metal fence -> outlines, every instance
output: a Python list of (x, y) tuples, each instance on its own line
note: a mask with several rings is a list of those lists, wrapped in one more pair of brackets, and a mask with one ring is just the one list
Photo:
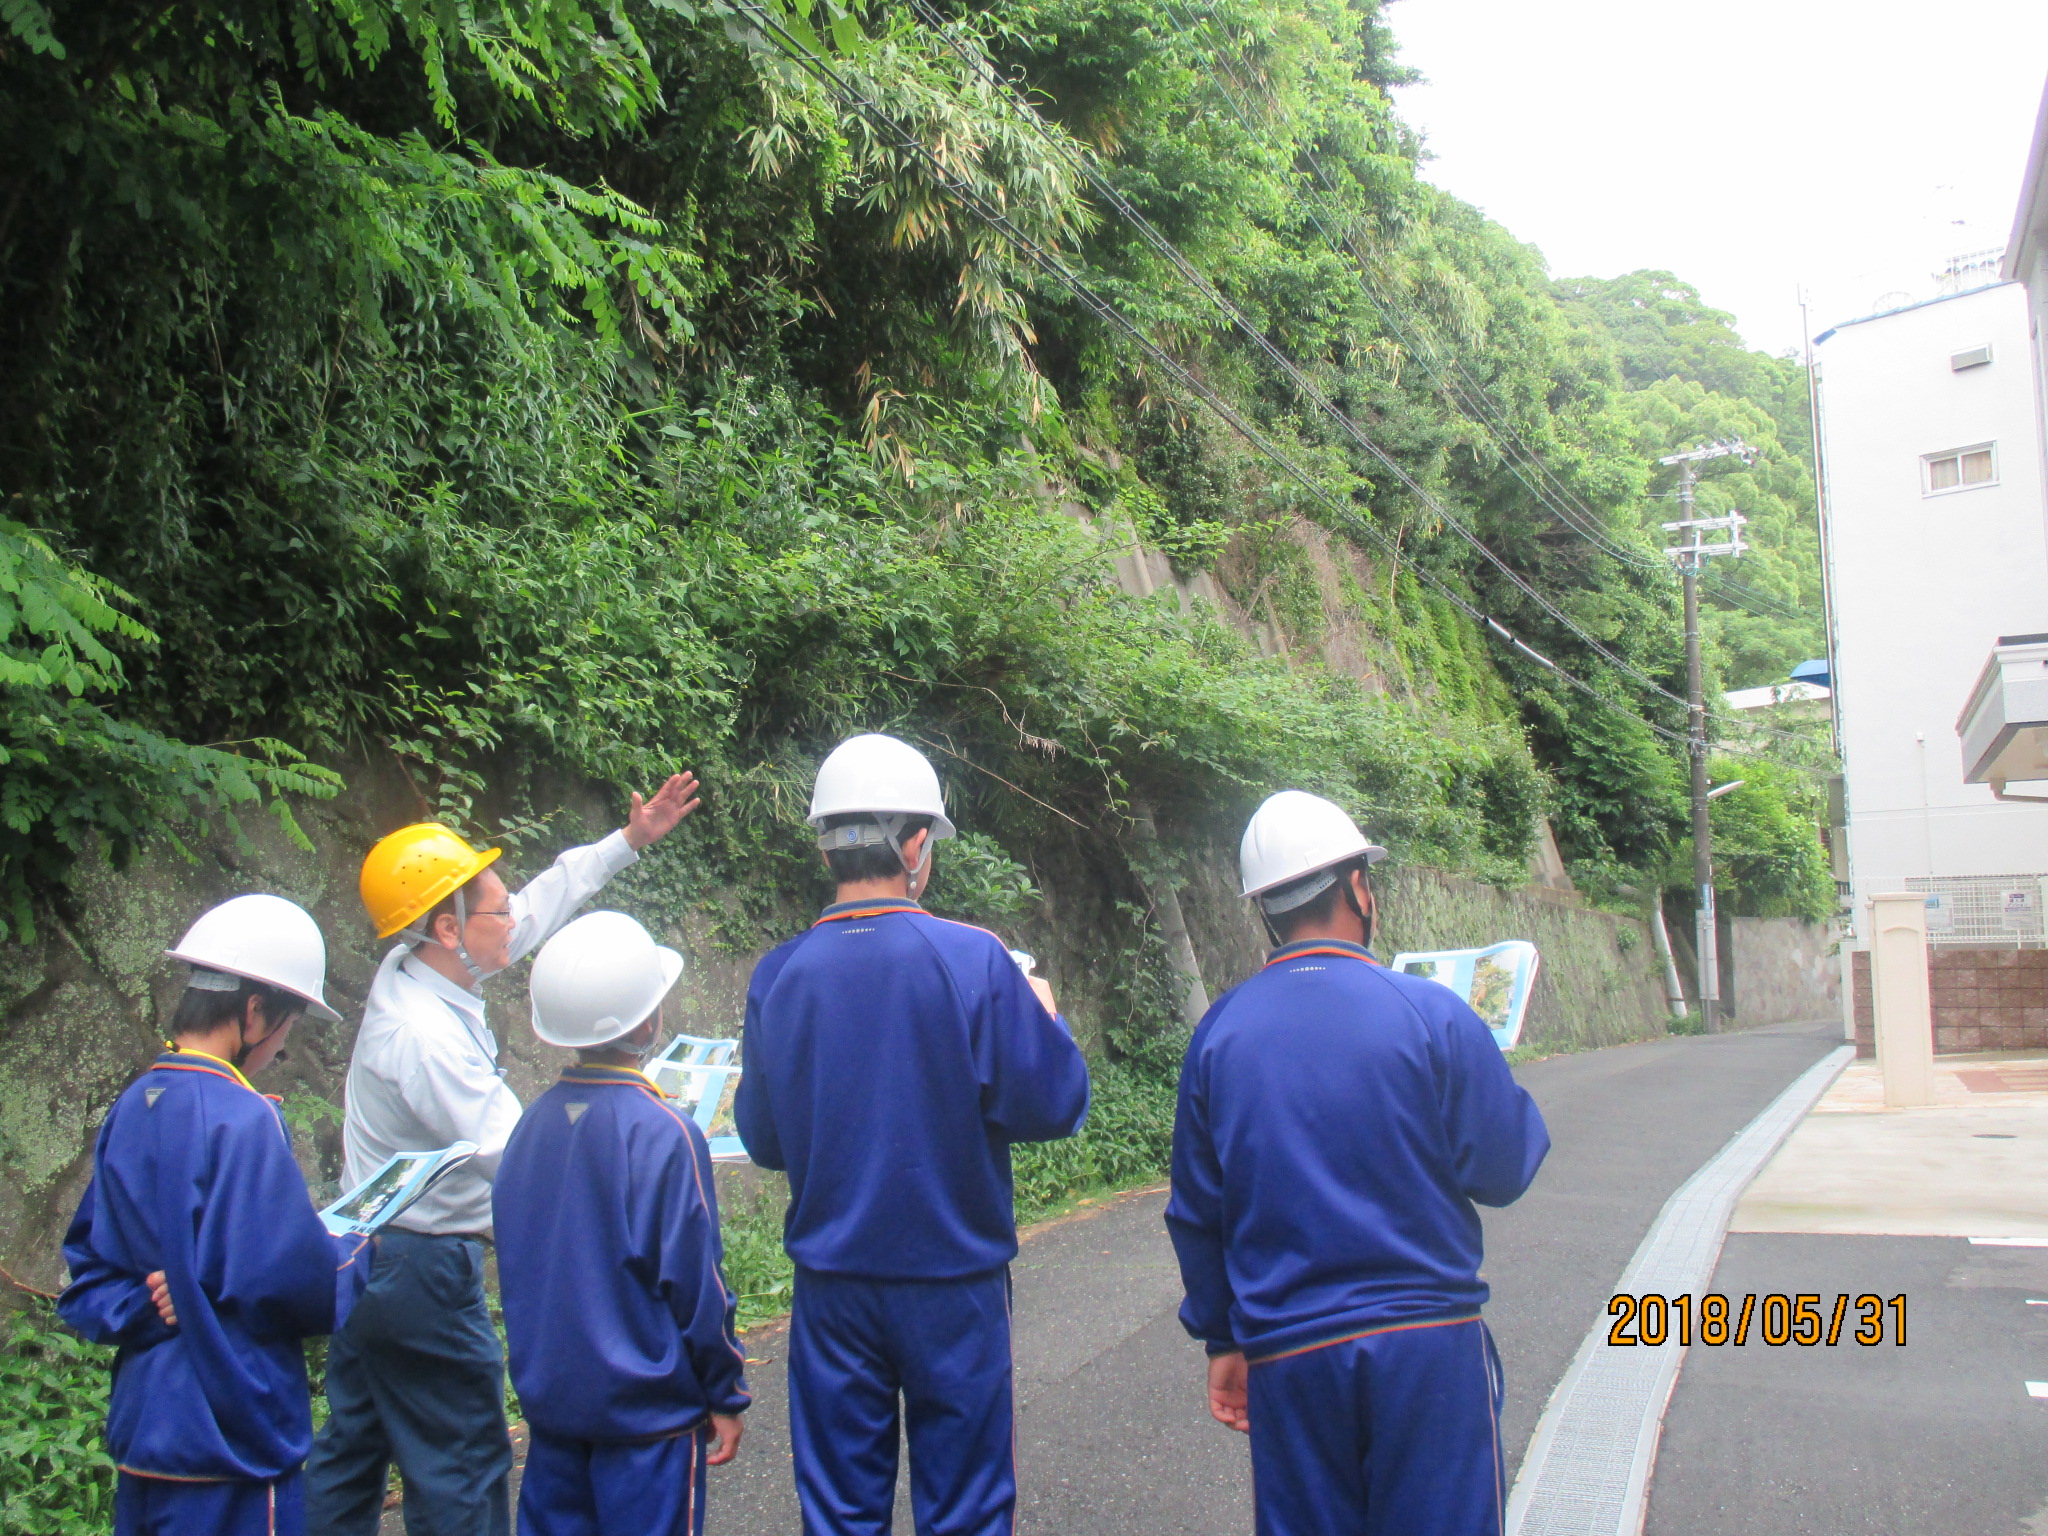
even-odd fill
[(1931, 946), (2011, 946), (2017, 948), (2044, 948), (2044, 906), (2048, 906), (2048, 875), (2031, 874), (1907, 877), (1906, 889), (1926, 893), (1928, 935)]

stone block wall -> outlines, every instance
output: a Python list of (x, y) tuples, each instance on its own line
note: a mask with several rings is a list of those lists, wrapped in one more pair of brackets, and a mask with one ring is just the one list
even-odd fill
[(1374, 881), (1384, 910), (1384, 928), (1375, 950), (1388, 961), (1401, 950), (1480, 946), (1512, 937), (1535, 943), (1542, 959), (1520, 1043), (1534, 1051), (1563, 1051), (1611, 1045), (1663, 1034), (1668, 1026), (1660, 966), (1642, 921), (1593, 909), (1569, 894), (1535, 886), (1506, 891), (1424, 868), (1408, 867), (1380, 873)]
[(1732, 1021), (1741, 1026), (1839, 1019), (1839, 969), (1833, 937), (1823, 925), (1790, 918), (1753, 918), (1736, 916), (1729, 921), (1725, 945), (1723, 991)]
[[(1936, 1054), (2048, 1050), (2048, 949), (1931, 947), (1929, 975)], [(1869, 953), (1863, 950), (1852, 955), (1853, 1008), (1858, 1055), (1875, 1056)]]
[[(365, 925), (354, 882), (360, 854), (382, 832), (428, 813), (393, 769), (362, 760), (343, 765), (352, 787), (338, 799), (298, 807), (314, 851), (292, 846), (265, 817), (246, 816), (247, 847), (224, 834), (198, 842), (191, 862), (159, 847), (119, 874), (95, 859), (82, 866), (68, 913), (50, 913), (32, 941), (0, 946), (0, 1263), (36, 1286), (60, 1283), (59, 1239), (89, 1174), (92, 1140), (108, 1104), (158, 1050), (159, 1026), (181, 990), (184, 972), (162, 954), (197, 913), (223, 898), (260, 888), (302, 901), (322, 924), (329, 946), (329, 998), (345, 1017), (335, 1025), (304, 1019), (260, 1086), (283, 1097), (297, 1152), (320, 1198), (336, 1192), (341, 1152), (338, 1108), (361, 1005), (382, 950)], [(1384, 871), (1378, 884), (1386, 915), (1385, 956), (1403, 948), (1465, 947), (1517, 936), (1536, 942), (1544, 959), (1523, 1039), (1532, 1049), (1570, 1049), (1654, 1036), (1665, 1028), (1653, 952), (1641, 922), (1583, 907), (1571, 894), (1537, 888), (1504, 891), (1423, 868)], [(1001, 925), (1005, 936), (1038, 955), (1083, 1043), (1096, 1047), (1119, 1015), (1102, 936), (1131, 928), (1115, 904), (1137, 899), (1120, 849), (1083, 838), (1061, 845), (1050, 839), (1020, 849), (1045, 900)], [(748, 977), (761, 949), (732, 943), (658, 853), (609, 886), (604, 902), (639, 915), (691, 962), (666, 1011), (670, 1027), (705, 1036), (738, 1033)], [(1189, 828), (1165, 821), (1161, 836), (1211, 996), (1254, 973), (1265, 953), (1248, 904), (1236, 892), (1236, 827)], [(501, 1038), (508, 1081), (525, 1103), (544, 1089), (566, 1059), (527, 1029), (523, 964), (489, 986), (491, 1019)], [(506, 858), (513, 885), (544, 867), (557, 848), (604, 833), (617, 810), (586, 789), (571, 795), (550, 837)], [(771, 917), (771, 940), (810, 921), (807, 906)]]

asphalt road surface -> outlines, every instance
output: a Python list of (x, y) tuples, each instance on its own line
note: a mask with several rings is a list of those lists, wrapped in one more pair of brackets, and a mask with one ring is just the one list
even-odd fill
[[(1015, 1267), (1020, 1530), (1069, 1536), (1241, 1536), (1252, 1528), (1245, 1442), (1208, 1420), (1202, 1399), (1203, 1355), (1174, 1318), (1181, 1293), (1161, 1218), (1163, 1191), (1127, 1196), (1031, 1234)], [(1798, 1075), (1838, 1042), (1839, 1025), (1774, 1027), (1709, 1038), (1670, 1039), (1557, 1058), (1517, 1069), (1551, 1124), (1554, 1148), (1533, 1189), (1514, 1208), (1487, 1214), (1489, 1317), (1508, 1371), (1504, 1435), (1513, 1471), (1541, 1409), (1667, 1196)], [(756, 1400), (739, 1460), (712, 1474), (708, 1536), (791, 1536), (799, 1527), (788, 1456), (780, 1332), (769, 1327), (747, 1337)], [(1756, 1529), (1733, 1516), (1722, 1526), (1692, 1525), (1677, 1508), (1660, 1530)], [(1708, 1480), (1725, 1448), (1708, 1439), (1692, 1454)], [(907, 1494), (899, 1492), (896, 1531), (910, 1532)], [(1679, 1392), (1686, 1393), (1702, 1351), (1695, 1350)], [(1946, 1529), (1912, 1525), (1848, 1529)], [(2048, 1378), (2048, 1350), (2036, 1372)]]
[[(1666, 1421), (1651, 1496), (1647, 1536), (1795, 1536), (1894, 1536), (2048, 1536), (2048, 1465), (2042, 1455), (2048, 1403), (2028, 1396), (2027, 1383), (2048, 1381), (2048, 1249), (1974, 1246), (1962, 1238), (1739, 1233), (1729, 1236), (1712, 1287), (1739, 1308), (1743, 1296), (1812, 1294), (1830, 1320), (1838, 1295), (1852, 1297), (1836, 1345), (1768, 1344), (1755, 1322), (1746, 1344), (1689, 1348)], [(1889, 1306), (1882, 1342), (1857, 1345), (1855, 1296), (1906, 1297), (1907, 1337), (1900, 1347)]]

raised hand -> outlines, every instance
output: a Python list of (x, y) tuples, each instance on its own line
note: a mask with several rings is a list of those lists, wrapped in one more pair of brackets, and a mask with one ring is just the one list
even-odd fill
[(650, 799), (645, 799), (637, 792), (632, 793), (629, 817), (623, 832), (628, 842), (637, 852), (668, 835), (679, 822), (699, 807), (698, 782), (693, 773), (685, 771), (671, 776)]

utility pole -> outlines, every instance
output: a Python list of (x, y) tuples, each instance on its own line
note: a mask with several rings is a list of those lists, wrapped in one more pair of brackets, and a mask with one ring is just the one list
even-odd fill
[[(1705, 520), (1693, 517), (1698, 464), (1727, 456), (1740, 456), (1747, 463), (1754, 459), (1754, 450), (1732, 438), (1662, 458), (1659, 464), (1680, 466), (1678, 497), (1682, 519), (1662, 525), (1665, 531), (1686, 533), (1690, 542), (1666, 548), (1682, 574), (1688, 681), (1688, 731), (1697, 913), (1698, 990), (1704, 1031), (1713, 1034), (1721, 1027), (1717, 920), (1711, 842), (1708, 771), (1708, 741), (1699, 622), (1698, 575), (1702, 560), (1718, 555), (1740, 555), (1746, 549), (1739, 530), (1747, 521), (1739, 512)], [(1727, 529), (1727, 540), (1711, 545), (1701, 542), (1702, 531)]]

